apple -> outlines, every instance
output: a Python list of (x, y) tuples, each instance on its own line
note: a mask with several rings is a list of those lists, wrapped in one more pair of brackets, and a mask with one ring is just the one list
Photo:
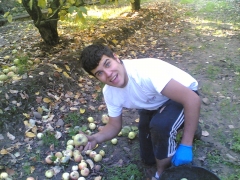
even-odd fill
[(3, 171), (0, 175), (0, 179), (7, 179), (8, 177), (8, 173), (4, 172)]
[(81, 154), (75, 154), (74, 157), (74, 161), (77, 162), (81, 162), (81, 161), (83, 158)]
[(89, 155), (92, 150), (87, 150), (86, 149), (85, 154)]
[(83, 177), (79, 177), (78, 180), (87, 180)]
[(25, 180), (35, 180), (34, 177), (29, 177)]
[(73, 141), (74, 141), (74, 145), (77, 146), (85, 146), (87, 143), (88, 142), (88, 138), (83, 134), (77, 134), (76, 136), (75, 134)]
[(87, 167), (85, 167), (80, 171), (82, 176), (88, 176), (90, 171), (89, 170)]
[(61, 159), (61, 163), (63, 164), (67, 163), (70, 159), (70, 157), (68, 156), (63, 156)]
[(102, 157), (105, 156), (105, 151), (104, 150), (100, 150), (99, 153)]
[(113, 138), (111, 141), (111, 143), (115, 145), (116, 143), (117, 145), (117, 140), (118, 142), (117, 138)]
[(74, 145), (74, 141), (72, 139), (67, 141), (67, 145)]
[(42, 133), (37, 133), (37, 138), (39, 139), (43, 139), (41, 138), (45, 135)]
[(89, 123), (89, 127), (92, 131), (93, 130), (96, 128), (96, 124), (94, 123)]
[(89, 154), (90, 157), (93, 158), (94, 158), (97, 153), (95, 152), (97, 151), (91, 151)]
[(107, 114), (103, 114), (102, 117), (102, 122), (105, 124), (107, 124), (109, 120), (109, 116)]
[(94, 118), (92, 117), (88, 117), (88, 119), (87, 119), (89, 123), (93, 123), (94, 122)]
[(79, 174), (78, 171), (72, 171), (70, 174), (70, 178), (73, 180), (77, 180), (79, 178)]
[(103, 178), (100, 176), (98, 176), (93, 179), (95, 180), (101, 180)]
[(57, 158), (61, 159), (63, 156), (62, 152), (56, 152), (55, 155)]
[(77, 149), (76, 148), (73, 152), (73, 156), (81, 154), (81, 152)]
[(72, 171), (77, 171), (78, 169), (78, 165), (73, 165), (72, 167)]
[(69, 180), (70, 174), (68, 172), (64, 172), (62, 175), (62, 180)]
[(73, 150), (74, 149), (73, 145), (67, 145), (66, 149), (69, 150)]
[(136, 137), (136, 133), (132, 131), (130, 133), (129, 131), (128, 138), (130, 139), (134, 139)]
[(53, 163), (52, 158), (53, 156), (52, 155), (48, 155), (45, 159), (45, 162), (48, 164), (52, 164)]
[(71, 149), (67, 149), (63, 151), (62, 150), (63, 156), (65, 156), (72, 157), (73, 153)]
[(100, 154), (96, 154), (94, 157), (94, 161), (97, 162), (101, 161), (102, 159), (102, 155)]
[(53, 170), (51, 168), (49, 171), (48, 169), (45, 173), (45, 176), (48, 178), (52, 178), (54, 174)]
[(85, 168), (86, 166), (87, 168), (87, 162), (86, 164), (85, 160), (81, 160), (81, 161), (78, 165), (79, 169), (81, 170)]

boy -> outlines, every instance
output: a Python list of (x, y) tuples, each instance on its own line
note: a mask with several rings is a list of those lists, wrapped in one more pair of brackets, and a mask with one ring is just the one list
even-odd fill
[[(139, 109), (140, 118), (139, 125), (140, 156), (145, 164), (157, 164), (157, 171), (154, 178), (158, 180), (162, 172), (172, 164), (176, 166), (189, 163), (191, 162), (193, 157), (192, 150), (192, 145), (195, 132), (197, 128), (201, 102), (197, 92), (198, 83), (193, 77), (176, 67), (159, 59), (149, 58), (130, 60), (121, 60), (106, 46), (97, 44), (86, 47), (82, 52), (80, 58), (83, 69), (87, 72), (92, 75), (105, 84), (103, 91), (104, 98), (108, 109), (109, 122), (100, 132), (88, 137), (89, 142), (84, 149), (92, 149), (99, 143), (109, 140), (118, 135), (122, 127), (122, 107)], [(184, 127), (183, 134), (180, 144), (177, 149), (176, 138), (177, 131)]]

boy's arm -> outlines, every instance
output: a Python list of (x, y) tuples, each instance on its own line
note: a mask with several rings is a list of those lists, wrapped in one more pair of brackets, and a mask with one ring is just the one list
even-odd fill
[(190, 89), (184, 86), (178, 82), (173, 79), (172, 78), (164, 88), (161, 93), (165, 96), (177, 102), (182, 104), (184, 108), (184, 131), (181, 143), (182, 144), (190, 146), (192, 145), (194, 134), (197, 128), (199, 118), (201, 101), (199, 96), (194, 92)]

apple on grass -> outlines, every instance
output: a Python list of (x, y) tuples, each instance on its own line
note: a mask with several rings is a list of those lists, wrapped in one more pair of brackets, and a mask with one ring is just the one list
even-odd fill
[(87, 143), (88, 142), (88, 138), (83, 134), (77, 134), (76, 136), (75, 134), (73, 141), (74, 141), (74, 145), (77, 146), (85, 146)]

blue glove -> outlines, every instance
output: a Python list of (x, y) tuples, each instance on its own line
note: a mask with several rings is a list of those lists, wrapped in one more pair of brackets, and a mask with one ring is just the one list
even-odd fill
[(188, 146), (183, 144), (180, 144), (177, 150), (172, 159), (172, 164), (175, 166), (183, 165), (184, 164), (188, 164), (192, 162), (193, 156), (192, 150), (192, 146)]

